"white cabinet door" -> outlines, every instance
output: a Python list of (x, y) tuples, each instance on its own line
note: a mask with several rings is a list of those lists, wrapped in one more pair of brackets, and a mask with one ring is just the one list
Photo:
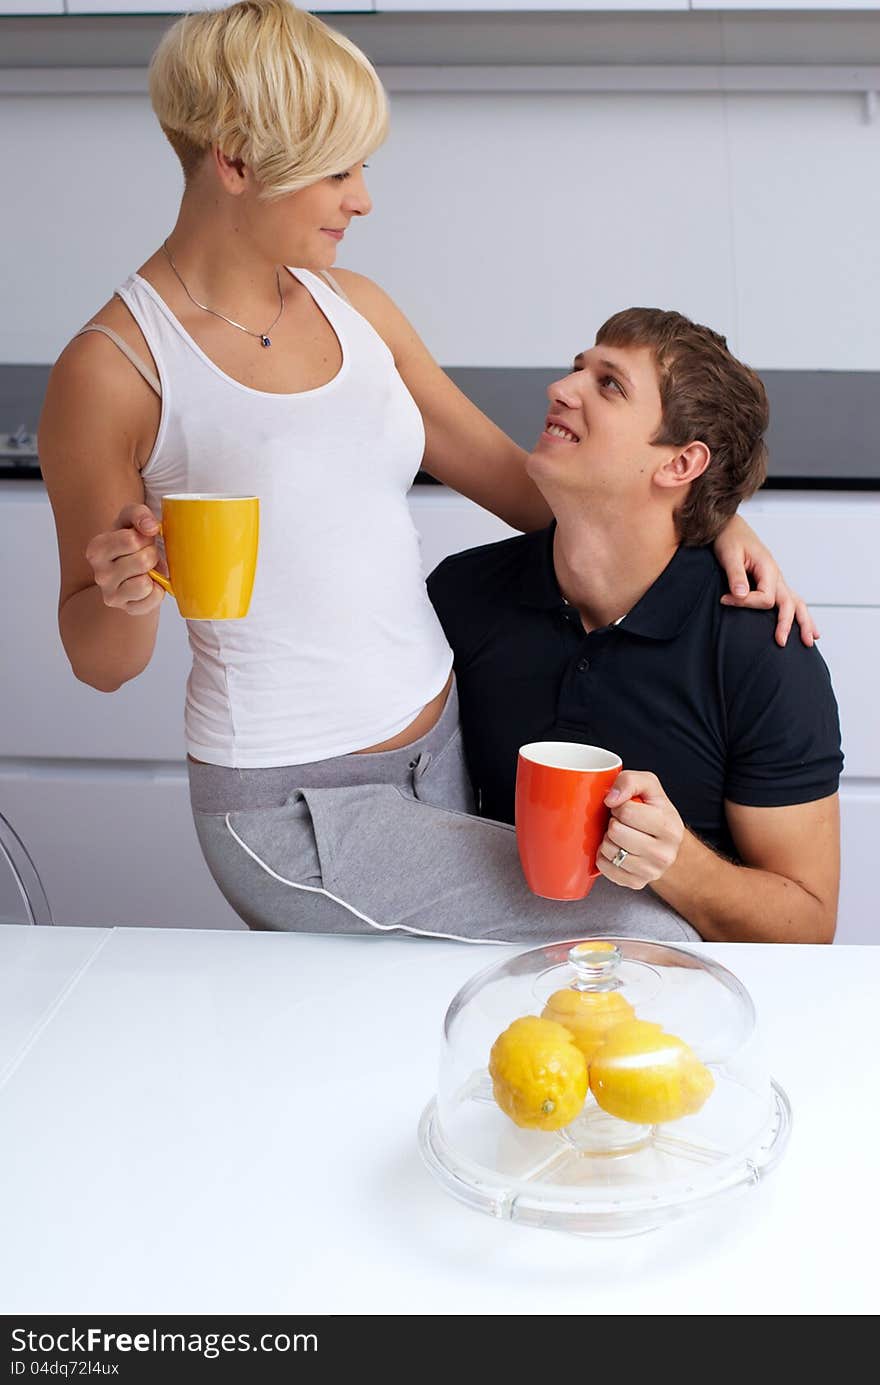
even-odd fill
[(0, 17), (18, 15), (26, 16), (31, 15), (58, 15), (63, 14), (65, 9), (64, 0), (0, 0)]
[(244, 929), (245, 925), (224, 899), (204, 863), (192, 820), (185, 767), (157, 774), (143, 768), (126, 770), (119, 766), (54, 767), (17, 773), (0, 764), (0, 799), (4, 812), (25, 845), (40, 876), (56, 925), (80, 925)]
[(224, 0), (220, 0), (215, 4), (213, 0), (172, 0), (65, 0), (68, 14), (120, 15), (125, 14), (148, 14), (152, 13), (169, 14), (225, 7)]
[(496, 517), (464, 497), (444, 488), (431, 486), (422, 486), (411, 489), (409, 500), (411, 512), (420, 535), (423, 570), (427, 576), (445, 558), (463, 550), (513, 537), (518, 532)]
[[(67, 0), (67, 12), (71, 14), (103, 14), (108, 15), (162, 13), (175, 14), (228, 7), (235, 0)], [(333, 12), (372, 12), (375, 8), (373, 0), (322, 0), (321, 4), (313, 7), (314, 13)]]
[[(813, 606), (880, 607), (880, 493), (801, 493), (765, 492), (742, 506), (741, 513), (774, 555), (792, 586)], [(515, 532), (494, 516), (444, 487), (414, 487), (409, 500), (423, 539), (423, 563), (427, 574), (444, 557), (460, 550), (511, 536)], [(832, 628), (823, 608), (819, 629)]]
[(629, 11), (686, 11), (689, 7), (689, 0), (376, 0), (375, 8), (379, 12), (457, 12), (590, 11), (610, 12)]
[(866, 784), (852, 785), (843, 784), (840, 795), (842, 828), (841, 886), (836, 943), (880, 945), (880, 896), (878, 892), (876, 862), (878, 840), (880, 836), (880, 781)]
[(880, 0), (691, 0), (691, 9), (703, 11), (744, 11), (763, 12), (774, 11), (841, 10), (880, 10)]
[(880, 719), (877, 715), (877, 688), (880, 683), (880, 609), (858, 608), (826, 608), (815, 605), (812, 610), (821, 633), (819, 648), (829, 668), (839, 709), (846, 778), (876, 778), (880, 783)]
[(5, 659), (0, 690), (0, 757), (20, 758), (105, 759), (182, 762), (185, 683), (190, 663), (185, 625), (171, 600), (164, 603), (155, 653), (147, 672), (109, 696), (75, 680), (60, 641), (57, 624), (58, 564), (53, 517), (46, 493), (38, 482), (4, 482), (0, 488), (0, 589), (4, 594), (0, 627), (3, 648), (16, 654)]
[(805, 493), (763, 492), (743, 505), (739, 511), (773, 553), (790, 584), (810, 605), (880, 606), (880, 492)]

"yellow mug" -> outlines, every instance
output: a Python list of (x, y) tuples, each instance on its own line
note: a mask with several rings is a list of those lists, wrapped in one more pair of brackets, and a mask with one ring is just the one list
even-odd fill
[(257, 497), (226, 494), (191, 493), (162, 496), (162, 518), (160, 527), (170, 579), (155, 570), (150, 571), (151, 578), (173, 596), (183, 617), (196, 620), (238, 619), (247, 616), (256, 568), (259, 531), (259, 501)]

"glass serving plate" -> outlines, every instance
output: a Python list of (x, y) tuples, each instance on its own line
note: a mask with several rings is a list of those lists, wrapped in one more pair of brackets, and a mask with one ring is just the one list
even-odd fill
[[(754, 1004), (741, 982), (719, 963), (673, 945), (609, 937), (556, 943), (532, 949), (477, 973), (455, 996), (445, 1017), (437, 1094), (424, 1111), (419, 1128), (419, 1146), (428, 1167), (455, 1198), (494, 1217), (590, 1235), (625, 1235), (650, 1230), (756, 1183), (774, 1168), (785, 1149), (791, 1122), (789, 1099), (768, 1073), (756, 1034)], [(562, 1029), (533, 1022), (563, 1018)], [(522, 1017), (534, 1017), (531, 1025), (507, 1028)], [(550, 1044), (535, 1050), (535, 1035)]]

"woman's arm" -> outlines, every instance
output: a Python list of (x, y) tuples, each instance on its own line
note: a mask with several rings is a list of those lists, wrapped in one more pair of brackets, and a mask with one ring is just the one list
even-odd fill
[[(527, 532), (546, 526), (552, 519), (550, 508), (525, 471), (526, 453), (481, 412), (452, 382), (425, 347), (409, 322), (383, 290), (366, 277), (350, 271), (334, 270), (347, 294), (391, 349), (398, 369), (423, 414), (426, 432), (424, 467), (431, 475), (503, 519), (513, 527)], [(783, 646), (796, 618), (804, 644), (810, 645), (818, 634), (806, 605), (788, 589), (771, 554), (741, 517), (731, 518), (715, 545), (716, 556), (725, 570), (732, 596), (723, 600), (760, 609), (779, 607), (776, 639)], [(749, 591), (748, 575), (755, 577), (756, 591)]]
[(423, 468), (435, 478), (479, 504), (515, 528), (526, 531), (545, 527), (552, 518), (548, 505), (525, 472), (526, 453), (462, 393), (432, 357), (409, 322), (384, 291), (366, 277), (347, 271), (333, 270), (355, 306), (382, 337), (393, 354), (397, 368), (422, 413), (426, 434)]
[(142, 423), (150, 404), (148, 388), (113, 344), (93, 334), (71, 342), (52, 370), (38, 430), (41, 467), (55, 518), (60, 564), (59, 631), (76, 678), (102, 691), (112, 691), (139, 674), (149, 663), (155, 643), (163, 591), (145, 574), (157, 564), (156, 521), (144, 504), (144, 489), (138, 466)]
[[(805, 602), (794, 592), (789, 589), (772, 554), (740, 515), (735, 515), (727, 524), (714, 545), (715, 554), (727, 577), (730, 593), (721, 598), (722, 604), (760, 609), (778, 608), (778, 616), (775, 637), (780, 647), (786, 644), (793, 622), (797, 619), (802, 643), (809, 648), (819, 636), (819, 632)], [(749, 577), (754, 578), (755, 590), (750, 590)]]

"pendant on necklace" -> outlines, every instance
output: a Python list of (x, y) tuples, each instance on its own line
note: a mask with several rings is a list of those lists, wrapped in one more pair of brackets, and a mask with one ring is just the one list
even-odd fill
[(271, 346), (271, 341), (268, 335), (263, 334), (261, 337), (261, 343), (264, 348), (267, 348)]

